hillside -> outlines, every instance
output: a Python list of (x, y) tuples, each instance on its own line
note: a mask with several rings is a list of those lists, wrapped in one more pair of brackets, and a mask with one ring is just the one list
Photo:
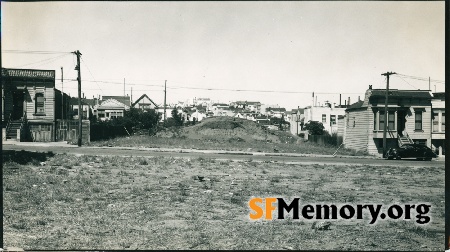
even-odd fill
[(249, 143), (254, 142), (289, 143), (297, 142), (299, 138), (288, 133), (284, 132), (267, 130), (263, 128), (258, 124), (252, 121), (238, 118), (224, 117), (213, 117), (204, 119), (202, 122), (192, 126), (185, 127), (181, 129), (169, 129), (157, 134), (158, 137), (169, 137), (173, 138), (176, 137), (189, 139), (213, 141), (216, 142), (245, 142)]

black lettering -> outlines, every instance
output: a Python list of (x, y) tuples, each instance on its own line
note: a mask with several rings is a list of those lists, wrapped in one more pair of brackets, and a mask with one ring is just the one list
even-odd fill
[(284, 211), (285, 209), (288, 214), (292, 209), (293, 211), (293, 219), (299, 219), (299, 208), (298, 210), (299, 204), (298, 205), (299, 198), (294, 198), (291, 203), (290, 205), (287, 205), (283, 198), (277, 198), (278, 200), (278, 219), (284, 219)]
[[(355, 209), (350, 205), (345, 205), (341, 207), (340, 212), (340, 216), (345, 219), (349, 219), (353, 217), (355, 213)], [(347, 209), (348, 209), (349, 215), (347, 215), (346, 210)]]
[[(324, 219), (330, 219), (330, 206), (326, 205), (316, 205), (316, 219), (322, 219), (322, 209), (324, 209)], [(331, 205), (331, 210), (332, 208), (331, 215), (332, 215), (331, 218), (333, 219), (337, 219), (337, 208), (335, 205)]]
[(314, 207), (311, 205), (307, 205), (302, 208), (302, 216), (306, 219), (310, 219), (314, 218), (314, 214), (313, 216), (309, 216), (308, 213), (314, 213)]

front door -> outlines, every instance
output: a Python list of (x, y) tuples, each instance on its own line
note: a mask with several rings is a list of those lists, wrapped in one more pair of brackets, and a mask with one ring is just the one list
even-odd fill
[(20, 90), (13, 92), (13, 104), (12, 119), (14, 120), (21, 119), (23, 115), (24, 109), (24, 92)]
[(397, 131), (399, 136), (403, 136), (403, 132), (405, 128), (405, 111), (403, 111), (399, 110), (398, 112), (397, 110), (397, 117), (398, 115), (397, 122)]

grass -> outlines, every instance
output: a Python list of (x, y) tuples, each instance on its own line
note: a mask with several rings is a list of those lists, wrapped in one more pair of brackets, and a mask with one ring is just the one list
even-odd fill
[[(112, 250), (133, 249), (284, 249), (359, 250), (416, 250), (424, 244), (431, 250), (443, 250), (442, 238), (444, 234), (444, 170), (440, 168), (387, 167), (322, 165), (298, 165), (278, 163), (220, 161), (206, 158), (180, 159), (164, 157), (151, 158), (107, 156), (78, 156), (60, 154), (45, 157), (45, 166), (31, 160), (27, 163), (19, 164), (11, 159), (3, 164), (3, 212), (4, 246), (43, 250), (103, 249)], [(420, 227), (413, 221), (381, 221), (374, 225), (369, 225), (367, 220), (334, 221), (330, 230), (318, 231), (311, 229), (312, 222), (303, 220), (269, 221), (249, 222), (247, 201), (252, 197), (267, 197), (280, 196), (285, 198), (300, 197), (301, 204), (321, 202), (330, 203), (377, 203), (392, 204), (406, 199), (410, 202), (429, 202), (432, 206), (432, 223)], [(63, 164), (71, 164), (69, 169)]]
[[(190, 149), (211, 150), (244, 151), (274, 153), (328, 154), (329, 155), (334, 154), (338, 146), (322, 145), (310, 142), (305, 142), (300, 138), (284, 131), (266, 131), (261, 126), (254, 122), (237, 118), (217, 117), (215, 118), (208, 118), (196, 125), (179, 128), (170, 128), (160, 132), (156, 136), (136, 135), (124, 137), (120, 137), (108, 140), (96, 141), (89, 143), (93, 146), (135, 147), (156, 148), (173, 148)], [(342, 148), (337, 151), (337, 155), (345, 155), (360, 156), (367, 155), (367, 153)]]

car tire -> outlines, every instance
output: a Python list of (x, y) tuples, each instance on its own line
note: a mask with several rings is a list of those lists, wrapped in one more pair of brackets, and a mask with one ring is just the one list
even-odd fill
[(396, 160), (400, 160), (401, 158), (397, 153), (395, 157)]

